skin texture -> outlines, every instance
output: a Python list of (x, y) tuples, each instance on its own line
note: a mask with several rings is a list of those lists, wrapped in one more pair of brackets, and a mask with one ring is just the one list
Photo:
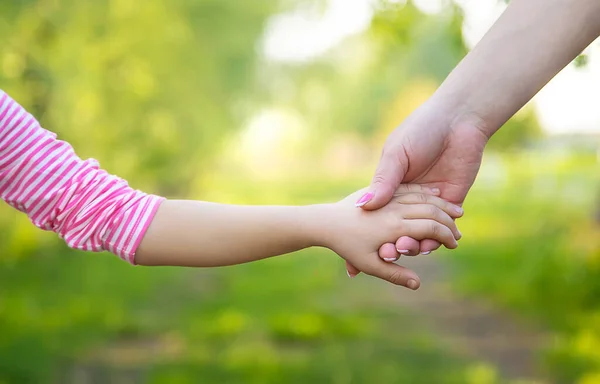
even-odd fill
[[(432, 97), (419, 108), (390, 135), (383, 149), (381, 159), (369, 188), (374, 197), (360, 208), (367, 210), (376, 210), (385, 206), (400, 183), (417, 183), (440, 189), (442, 198), (459, 205), (463, 202), (477, 175), (485, 147), (490, 137), (564, 67), (600, 35), (600, 0), (512, 0), (506, 10), (483, 38), (452, 72)], [(380, 258), (390, 260), (398, 259), (400, 253), (407, 255), (429, 252), (438, 248), (440, 243), (432, 239), (421, 240), (403, 236), (395, 243), (386, 243), (379, 250)], [(361, 270), (347, 262), (348, 275), (355, 276)]]
[(162, 265), (200, 267), (210, 267), (231, 265), (249, 262), (287, 253), (313, 246), (326, 247), (367, 273), (395, 284), (417, 289), (420, 284), (419, 277), (412, 271), (380, 259), (377, 252), (381, 244), (392, 241), (403, 235), (418, 239), (433, 238), (449, 248), (456, 248), (460, 235), (453, 221), (459, 216), (455, 206), (432, 194), (430, 190), (416, 185), (403, 185), (384, 208), (371, 212), (356, 209), (354, 203), (365, 190), (359, 191), (336, 203), (307, 206), (236, 206), (195, 201), (169, 200), (162, 203), (138, 249), (135, 260), (137, 264), (152, 266)]

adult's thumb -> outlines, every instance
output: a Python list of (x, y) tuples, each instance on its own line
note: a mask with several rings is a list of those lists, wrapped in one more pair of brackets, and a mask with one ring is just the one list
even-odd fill
[(391, 156), (384, 154), (381, 159), (367, 192), (360, 197), (356, 202), (356, 206), (368, 210), (375, 210), (381, 208), (390, 202), (395, 192), (401, 183), (404, 176), (404, 169), (397, 159), (393, 159)]

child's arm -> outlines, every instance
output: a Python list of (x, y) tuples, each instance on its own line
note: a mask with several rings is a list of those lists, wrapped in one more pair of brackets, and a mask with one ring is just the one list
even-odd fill
[(314, 221), (322, 206), (239, 206), (197, 201), (179, 200), (165, 200), (159, 209), (143, 239), (136, 254), (136, 263), (142, 265), (172, 265), (202, 267), (219, 266), (238, 264), (296, 251), (318, 244), (318, 223)]
[(452, 219), (458, 216), (453, 205), (435, 196), (422, 193), (421, 187), (414, 185), (405, 187), (411, 190), (397, 195), (389, 205), (378, 211), (368, 212), (354, 208), (356, 193), (338, 203), (296, 207), (284, 206), (234, 206), (192, 201), (165, 201), (160, 207), (137, 252), (136, 263), (145, 265), (218, 266), (242, 263), (291, 252), (311, 246), (324, 246), (334, 251), (367, 273), (401, 285), (410, 286), (409, 280), (414, 280), (412, 288), (418, 288), (418, 276), (405, 268), (382, 261), (376, 252), (381, 244), (394, 241), (403, 234), (418, 239), (431, 238), (439, 241), (449, 248), (455, 248), (460, 235)]
[[(363, 237), (370, 243), (375, 239), (388, 239), (382, 233), (389, 233), (397, 239), (401, 234), (421, 238), (430, 234), (449, 248), (456, 247), (455, 233), (458, 237), (453, 221), (449, 215), (453, 214), (452, 205), (434, 196), (429, 196), (427, 201), (432, 204), (422, 204), (421, 215), (417, 217), (425, 220), (403, 221), (403, 213), (411, 209), (417, 209), (417, 205), (394, 206), (398, 216), (387, 218), (391, 214), (363, 213), (345, 200), (341, 203), (306, 206), (236, 206), (196, 201), (168, 200), (161, 205), (138, 250), (135, 261), (139, 264), (152, 265), (217, 266), (237, 264), (283, 254), (314, 246), (337, 247), (338, 241), (348, 244), (360, 242)], [(414, 191), (421, 191), (420, 186), (411, 186)], [(434, 220), (441, 217), (447, 218), (439, 222)]]

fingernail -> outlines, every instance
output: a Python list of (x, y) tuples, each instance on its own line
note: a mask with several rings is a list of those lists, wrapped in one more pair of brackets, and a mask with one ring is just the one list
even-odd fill
[(457, 231), (460, 239), (461, 237), (462, 239), (462, 232), (461, 234), (460, 230), (457, 229)]
[(356, 207), (361, 207), (368, 203), (373, 197), (374, 195), (374, 193), (370, 192), (368, 192), (363, 195), (362, 196), (355, 204)]
[(431, 190), (430, 188), (431, 192), (435, 194), (439, 194), (440, 193), (440, 189), (438, 188), (431, 188)]
[(462, 215), (464, 212), (463, 208), (462, 208), (458, 206), (454, 206), (454, 209), (457, 213)]
[(408, 254), (409, 252), (409, 250), (403, 249), (404, 250), (397, 249), (397, 252), (401, 254)]
[(413, 290), (416, 290), (418, 286), (417, 280), (411, 279), (407, 281), (407, 287)]
[(422, 252), (421, 255), (428, 255), (432, 252), (430, 251), (424, 251), (426, 252)]
[(397, 258), (384, 258), (384, 260), (388, 262), (392, 262), (397, 260)]
[(356, 276), (355, 275), (351, 275), (349, 271), (347, 269), (346, 273), (347, 271), (347, 276), (351, 279), (352, 279)]

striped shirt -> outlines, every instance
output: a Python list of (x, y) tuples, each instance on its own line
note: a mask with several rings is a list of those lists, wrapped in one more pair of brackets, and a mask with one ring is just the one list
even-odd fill
[(136, 251), (159, 205), (165, 199), (132, 189), (125, 180), (109, 174), (100, 168), (95, 159), (81, 160), (68, 143), (58, 140), (56, 134), (43, 129), (35, 118), (0, 89), (0, 198), (13, 207), (27, 214), (34, 225), (41, 229), (57, 233), (71, 248), (93, 252), (108, 251), (133, 264)]

